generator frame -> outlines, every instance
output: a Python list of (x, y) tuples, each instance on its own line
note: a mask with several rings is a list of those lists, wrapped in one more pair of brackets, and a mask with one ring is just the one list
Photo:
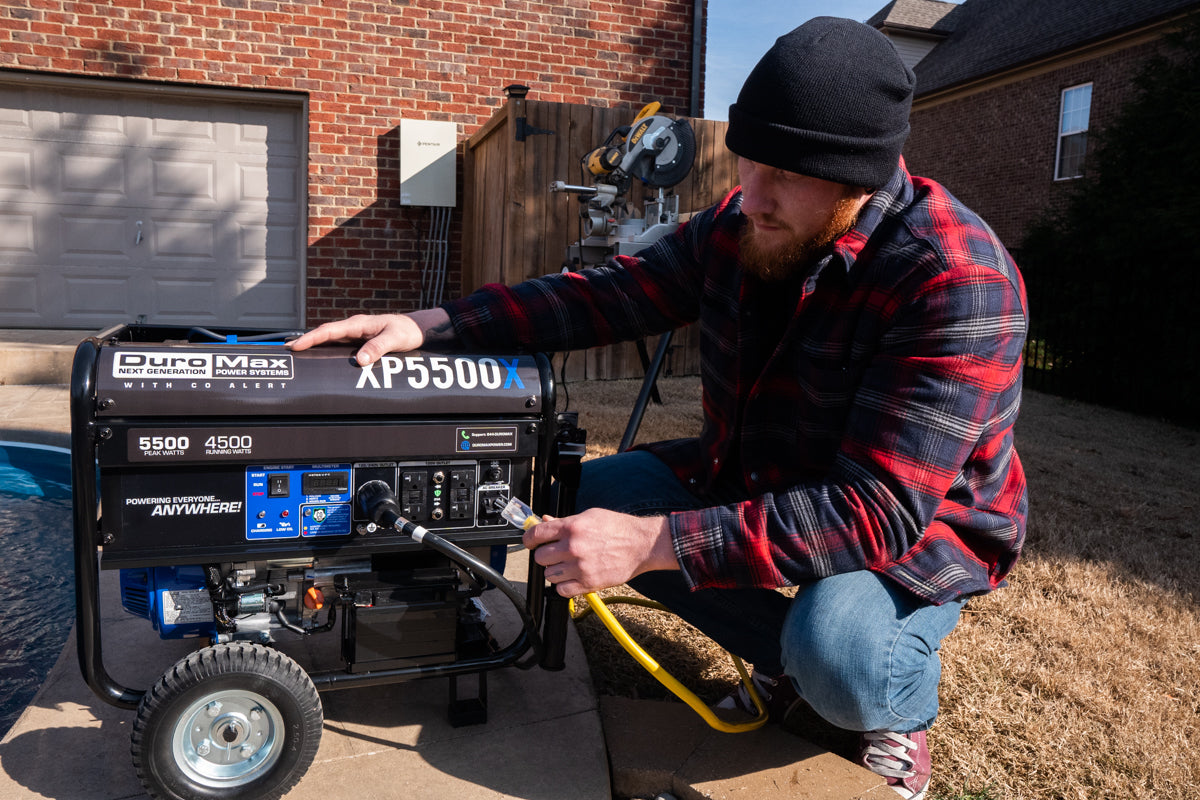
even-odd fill
[[(146, 542), (136, 545), (133, 554), (123, 553), (103, 520), (106, 514), (121, 520), (120, 509), (101, 509), (110, 472), (146, 469), (121, 455), (136, 428), (153, 428), (154, 421), (125, 417), (122, 408), (138, 395), (99, 391), (99, 383), (115, 384), (110, 374), (99, 380), (100, 369), (116, 371), (109, 351), (149, 349), (188, 341), (195, 329), (140, 324), (115, 326), (83, 341), (75, 352), (70, 390), (77, 653), (83, 679), (99, 698), (119, 708), (134, 709), (142, 705), (148, 690), (123, 686), (106, 669), (102, 640), (100, 578), (102, 569), (145, 564), (169, 565), (178, 562), (181, 555), (168, 548), (159, 551)], [(490, 652), (446, 661), (354, 671), (350, 666), (307, 673), (317, 691), (376, 686), (429, 677), (449, 677), (451, 722), (468, 724), (486, 719), (486, 671), (511, 666), (562, 669), (569, 613), (565, 602), (546, 587), (544, 569), (530, 558), (522, 630), (510, 644)], [(486, 412), (486, 397), (474, 414), (438, 415), (438, 402), (422, 398), (412, 434), (420, 438), (422, 422), (479, 434), (496, 417), (512, 426), (513, 449), (536, 447), (521, 472), (534, 508), (555, 513), (569, 512), (582, 451), (571, 414), (556, 414), (553, 371), (548, 358), (540, 353), (520, 356), (528, 375), (536, 375), (538, 390), (526, 392), (520, 412), (514, 412), (514, 397), (503, 398), (509, 411), (493, 415)], [(245, 553), (233, 542), (212, 544), (195, 550), (193, 563), (269, 558), (273, 552), (304, 551), (342, 553), (348, 548), (366, 555), (421, 551), (421, 544), (392, 537), (366, 538), (360, 521), (357, 535), (279, 542), (243, 542)], [(302, 431), (328, 443), (339, 429), (357, 431), (360, 440), (380, 427), (396, 425), (399, 408), (378, 403), (340, 413), (336, 403), (324, 400), (310, 387), (308, 395), (313, 412), (302, 414), (293, 408), (278, 420), (263, 416), (256, 432), (278, 424), (285, 437)], [(445, 533), (447, 539), (461, 539), (462, 547), (494, 547), (519, 541), (520, 531), (498, 527), (489, 530)], [(466, 675), (476, 675), (480, 684), (475, 698), (460, 699), (456, 680)], [(259, 338), (269, 331), (225, 328), (226, 342)], [(263, 460), (257, 455), (235, 459), (237, 470)], [(276, 341), (262, 353), (289, 353)], [(201, 461), (179, 467), (193, 472), (205, 470)], [(349, 347), (334, 354), (352, 365)], [(561, 472), (568, 482), (551, 491)], [(172, 414), (179, 414), (178, 398), (171, 398)], [(198, 430), (206, 424), (202, 419), (188, 423)], [(340, 453), (339, 460), (356, 458), (356, 453)], [(548, 507), (556, 493), (559, 505)]]

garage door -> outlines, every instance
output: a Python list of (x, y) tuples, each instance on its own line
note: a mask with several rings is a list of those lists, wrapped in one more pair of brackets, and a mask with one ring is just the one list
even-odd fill
[(303, 112), (300, 106), (250, 97), (237, 103), (226, 95), (164, 96), (158, 93), (98, 90), (0, 82), (0, 327), (54, 327), (96, 329), (119, 322), (287, 328), (302, 325), (304, 206)]

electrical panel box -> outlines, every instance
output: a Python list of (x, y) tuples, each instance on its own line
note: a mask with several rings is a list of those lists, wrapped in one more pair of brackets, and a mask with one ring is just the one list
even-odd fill
[(452, 207), (456, 205), (456, 167), (457, 127), (455, 122), (402, 119), (400, 123), (400, 197), (402, 205), (433, 207)]

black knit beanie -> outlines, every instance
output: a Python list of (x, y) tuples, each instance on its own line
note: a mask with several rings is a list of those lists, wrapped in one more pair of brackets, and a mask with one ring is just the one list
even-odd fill
[(826, 180), (873, 189), (883, 186), (894, 173), (909, 130), (908, 119), (915, 79), (911, 70), (903, 63), (891, 42), (876, 29), (852, 20), (819, 16), (779, 38), (753, 69), (730, 110), (725, 144), (733, 153), (759, 163)]

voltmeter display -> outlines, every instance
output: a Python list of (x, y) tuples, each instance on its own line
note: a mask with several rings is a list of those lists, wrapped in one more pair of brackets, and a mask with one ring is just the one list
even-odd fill
[(302, 494), (307, 495), (341, 494), (349, 491), (349, 472), (307, 472), (302, 474)]

